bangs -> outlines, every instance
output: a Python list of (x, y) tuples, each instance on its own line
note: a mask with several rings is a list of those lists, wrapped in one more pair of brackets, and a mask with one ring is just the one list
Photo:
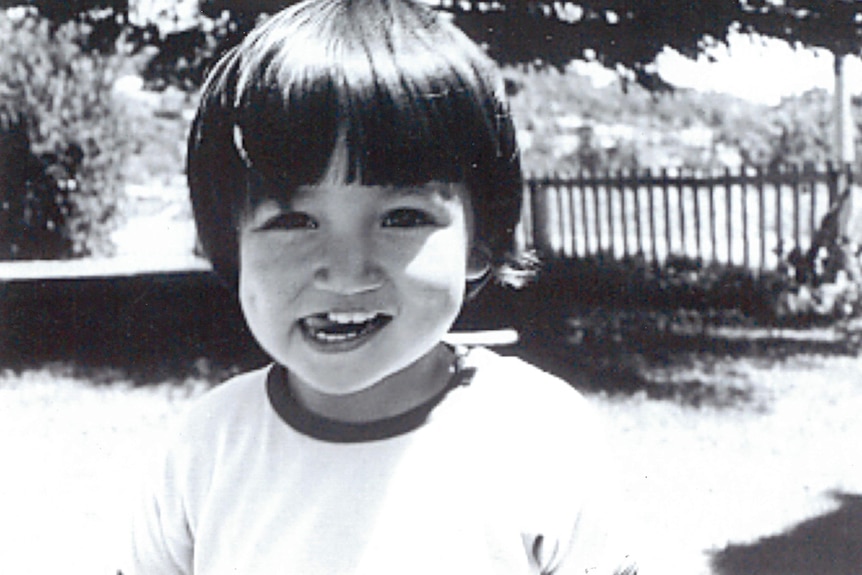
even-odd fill
[(485, 63), (485, 55), (466, 39), (427, 20), (425, 10), (411, 10), (408, 3), (391, 3), (397, 27), (358, 12), (346, 18), (334, 18), (325, 11), (307, 17), (302, 33), (294, 28), (289, 35), (274, 21), (253, 38), (239, 68), (246, 71), (237, 80), (236, 127), (239, 133), (238, 152), (247, 166), (265, 179), (289, 190), (321, 182), (335, 156), (346, 164), (341, 172), (350, 184), (412, 186), (434, 181), (463, 182), (470, 179), (469, 170), (488, 167), (488, 160), (505, 152), (500, 149), (497, 103), (502, 89), (470, 62)]
[(470, 168), (482, 165), (481, 157), (497, 151), (488, 129), (485, 114), (462, 86), (436, 86), (393, 93), (379, 88), (344, 94), (330, 78), (320, 78), (294, 98), (262, 91), (251, 95), (237, 118), (235, 144), (244, 163), (266, 180), (294, 189), (298, 186), (318, 184), (326, 176), (334, 160), (344, 164), (340, 171), (349, 184), (402, 186), (420, 185), (431, 181), (462, 182), (468, 179)]
[(440, 78), (407, 78), (393, 90), (379, 89), (355, 94), (346, 128), (347, 147), (349, 155), (350, 176), (363, 184), (403, 186), (420, 185), (430, 181), (463, 182), (468, 180), (471, 166), (478, 167), (482, 149), (495, 148), (485, 117), (485, 113), (473, 98), (472, 91), (465, 88), (456, 75), (450, 74)]
[(274, 184), (292, 189), (299, 186), (317, 183), (325, 174), (338, 137), (338, 109), (336, 92), (333, 83), (325, 78), (320, 78), (306, 87), (287, 94), (281, 93), (276, 86), (251, 91), (245, 94), (243, 104), (238, 108), (234, 128), (234, 144), (243, 163), (255, 174)]

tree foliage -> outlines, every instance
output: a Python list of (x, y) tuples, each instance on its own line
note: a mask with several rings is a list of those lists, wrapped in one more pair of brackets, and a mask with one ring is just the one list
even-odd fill
[[(451, 14), (455, 21), (502, 63), (535, 63), (561, 67), (576, 59), (594, 60), (647, 87), (660, 87), (651, 64), (666, 46), (688, 56), (694, 57), (712, 44), (725, 43), (731, 30), (777, 38), (796, 45), (825, 48), (837, 54), (856, 53), (862, 46), (862, 3), (851, 0), (440, 0), (437, 8)], [(107, 46), (124, 30), (139, 46), (156, 45), (160, 53), (153, 71), (164, 70), (175, 64), (188, 69), (180, 74), (187, 82), (199, 79), (200, 73), (190, 70), (195, 66), (202, 67), (223, 48), (236, 42), (262, 15), (275, 12), (297, 0), (197, 0), (202, 21), (193, 29), (162, 31), (152, 23), (130, 23), (130, 0), (0, 0), (0, 7), (30, 6), (57, 23), (84, 18), (95, 24), (97, 32), (92, 41), (94, 46)]]
[(744, 31), (752, 32), (808, 47), (823, 48), (840, 55), (858, 53), (862, 44), (862, 4), (854, 0), (744, 0), (739, 3), (745, 8), (739, 13), (739, 24)]
[(0, 8), (21, 7), (28, 7), (36, 9), (43, 16), (56, 24), (62, 24), (82, 17), (100, 19), (108, 14), (121, 17), (129, 13), (129, 0), (1, 0)]
[(561, 68), (574, 59), (594, 60), (609, 68), (627, 71), (638, 83), (651, 87), (656, 78), (650, 65), (665, 47), (671, 47), (685, 55), (694, 56), (709, 44), (725, 40), (738, 10), (737, 2), (731, 0), (671, 1), (601, 0), (585, 2), (536, 2), (520, 0), (504, 0), (483, 11), (478, 1), (467, 4), (453, 1), (442, 8), (453, 14), (457, 23), (473, 37), (487, 46), (492, 56), (504, 63), (538, 62)]
[(729, 31), (734, 30), (782, 39), (794, 44), (823, 48), (842, 54), (857, 52), (862, 44), (862, 3), (845, 0), (593, 0), (571, 1), (533, 0), (498, 0), (494, 2), (445, 0), (444, 9), (453, 13), (457, 21), (474, 36), (487, 43), (497, 58), (507, 62), (521, 62), (539, 59), (555, 65), (564, 64), (575, 58), (594, 59), (611, 68), (621, 66), (637, 73), (645, 71), (664, 47), (670, 47), (687, 56), (696, 56), (708, 45), (718, 42), (726, 43)]

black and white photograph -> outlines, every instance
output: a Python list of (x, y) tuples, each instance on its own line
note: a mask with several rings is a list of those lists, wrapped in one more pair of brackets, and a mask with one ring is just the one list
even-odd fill
[(834, 0), (0, 0), (0, 573), (12, 575), (862, 575), (862, 1)]

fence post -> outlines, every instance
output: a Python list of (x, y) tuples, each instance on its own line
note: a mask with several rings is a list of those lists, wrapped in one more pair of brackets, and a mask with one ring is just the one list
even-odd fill
[(818, 182), (817, 169), (809, 166), (802, 169), (809, 176), (808, 183), (810, 193), (809, 204), (809, 215), (808, 232), (807, 236), (809, 240), (809, 249), (817, 230), (816, 208), (817, 209)]
[(648, 184), (648, 195), (649, 215), (650, 239), (652, 258), (652, 260), (656, 266), (658, 263), (657, 238), (655, 211), (655, 200), (654, 196), (655, 190), (655, 182), (652, 170), (648, 169), (647, 168), (646, 177)]
[(855, 124), (852, 117), (851, 95), (847, 85), (845, 67), (846, 53), (836, 53), (834, 57), (835, 96), (834, 104), (835, 140), (835, 148), (837, 167), (836, 196), (847, 195), (839, 212), (836, 231), (837, 237), (831, 239), (840, 241), (846, 240), (849, 232), (848, 226), (853, 209), (854, 200), (851, 187), (852, 166), (855, 160)]
[(641, 257), (645, 256), (643, 248), (642, 229), (641, 203), (640, 198), (640, 184), (638, 167), (632, 170), (635, 211), (636, 241), (637, 253)]
[(688, 255), (687, 242), (687, 225), (685, 214), (685, 206), (683, 178), (683, 169), (678, 167), (674, 175), (675, 182), (675, 186), (677, 193), (677, 208), (679, 223), (679, 229), (680, 249), (681, 255), (685, 257)]
[(716, 191), (716, 180), (717, 174), (713, 171), (709, 180), (708, 196), (709, 210), (709, 218), (711, 253), (712, 262), (718, 263), (718, 250), (717, 227), (718, 225), (716, 213), (715, 197)]
[[(839, 167), (836, 173), (836, 197), (840, 198), (845, 195), (839, 214), (837, 225), (837, 237), (833, 239), (840, 242), (849, 239), (850, 230), (849, 226), (853, 210), (853, 206), (854, 202), (852, 184), (852, 168), (850, 164), (846, 164)], [(857, 241), (861, 238), (854, 238)]]
[(777, 241), (775, 251), (779, 261), (783, 259), (785, 252), (783, 229), (783, 211), (782, 194), (783, 188), (782, 181), (782, 172), (780, 168), (776, 168), (773, 173), (776, 180), (775, 185), (776, 224)]
[[(571, 252), (573, 257), (577, 257), (579, 252), (578, 231), (578, 227), (576, 204), (576, 195), (580, 193), (579, 187), (576, 183), (576, 179), (572, 176), (566, 173), (565, 178), (566, 193), (568, 198), (568, 209), (570, 230)], [(563, 182), (560, 183), (562, 188)]]
[(732, 204), (732, 176), (730, 168), (726, 167), (724, 174), (724, 183), (726, 218), (725, 222), (726, 232), (727, 254), (727, 263), (731, 265), (734, 263), (733, 258), (733, 249), (732, 226), (733, 215)]
[(548, 180), (546, 176), (539, 180), (531, 180), (531, 201), (533, 237), (534, 247), (539, 251), (550, 250), (551, 246), (550, 236), (548, 190)]
[(743, 265), (747, 270), (750, 266), (750, 258), (749, 221), (748, 190), (749, 182), (744, 166), (740, 166), (739, 170), (740, 180), (742, 227), (743, 259)]
[(556, 222), (556, 236), (558, 245), (556, 251), (557, 255), (566, 256), (568, 251), (568, 232), (571, 231), (566, 229), (566, 202), (565, 193), (562, 187), (562, 178), (558, 172), (552, 173), (552, 182), (549, 190), (555, 195), (555, 202), (554, 202)]
[(517, 237), (517, 249), (521, 252), (525, 252), (535, 248), (535, 228), (533, 204), (533, 198), (535, 194), (535, 174), (527, 174), (524, 181), (521, 214), (519, 225), (516, 229), (520, 231)]
[(614, 204), (613, 197), (613, 188), (610, 170), (605, 170), (604, 175), (605, 184), (604, 188), (606, 201), (608, 238), (608, 248), (611, 258), (615, 257), (616, 250), (615, 229), (613, 214), (613, 208)]
[(587, 256), (591, 255), (590, 230), (588, 212), (588, 186), (584, 171), (581, 169), (579, 172), (578, 177), (581, 184), (580, 188), (581, 208), (581, 216), (583, 228), (583, 235), (584, 255)]
[(625, 179), (626, 173), (625, 169), (620, 169), (618, 173), (618, 187), (620, 194), (620, 214), (622, 233), (623, 255), (626, 259), (629, 254), (629, 244), (628, 233), (627, 212), (626, 189)]
[(672, 225), (670, 214), (670, 184), (667, 169), (663, 168), (661, 171), (661, 185), (663, 190), (665, 235), (666, 245), (666, 256), (670, 256), (672, 247), (672, 237), (671, 233)]
[(766, 219), (765, 190), (765, 184), (763, 170), (759, 165), (756, 169), (756, 177), (758, 197), (759, 229), (759, 253), (760, 261), (759, 268), (762, 273), (766, 266), (766, 238), (767, 234)]
[(696, 255), (697, 259), (702, 261), (703, 257), (702, 250), (701, 227), (701, 216), (702, 218), (699, 193), (700, 191), (698, 182), (703, 179), (699, 170), (697, 170), (693, 173), (692, 184), (692, 189), (694, 208), (695, 241)]
[(595, 227), (596, 249), (595, 253), (600, 254), (603, 248), (602, 235), (602, 223), (599, 192), (599, 187), (595, 180), (597, 176), (595, 172), (590, 172), (590, 176), (593, 181), (592, 187), (594, 203), (594, 215)]
[(795, 164), (791, 166), (792, 191), (793, 193), (793, 231), (794, 247), (798, 248), (802, 251), (801, 240), (801, 233), (800, 212), (801, 208), (800, 187), (800, 174), (798, 165)]

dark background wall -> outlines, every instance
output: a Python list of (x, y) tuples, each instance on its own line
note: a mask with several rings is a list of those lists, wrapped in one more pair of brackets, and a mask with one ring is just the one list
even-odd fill
[[(105, 277), (0, 280), (0, 367), (16, 369), (37, 366), (52, 362), (70, 362), (77, 365), (114, 367), (130, 370), (144, 377), (169, 372), (180, 374), (202, 360), (215, 368), (250, 367), (267, 361), (246, 328), (234, 295), (222, 286), (211, 273), (194, 271)], [(489, 286), (477, 300), (469, 305), (456, 324), (456, 329), (487, 329), (512, 325), (513, 294), (497, 286)]]
[(107, 366), (145, 371), (160, 371), (179, 368), (202, 357), (219, 365), (259, 363), (265, 359), (245, 328), (233, 297), (211, 274), (204, 272), (146, 274), (134, 276), (12, 280), (0, 285), (0, 364), (14, 368), (31, 366), (57, 361), (67, 361), (82, 365)]

